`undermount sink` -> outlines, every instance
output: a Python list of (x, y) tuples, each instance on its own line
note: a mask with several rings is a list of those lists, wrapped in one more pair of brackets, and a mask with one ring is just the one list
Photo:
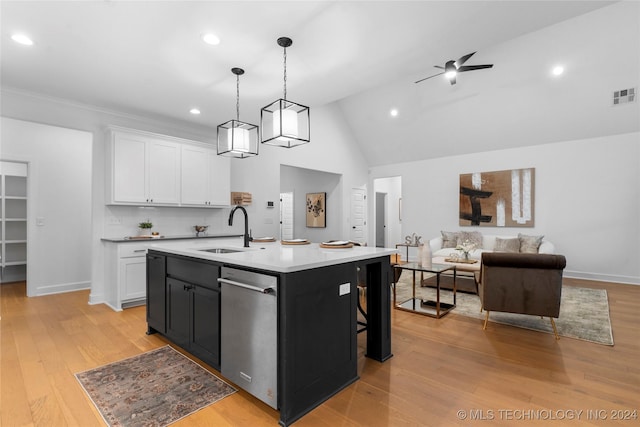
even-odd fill
[(218, 254), (234, 253), (238, 252), (242, 252), (243, 251), (238, 249), (220, 248), (210, 248), (208, 249), (200, 249), (198, 250), (203, 251)]

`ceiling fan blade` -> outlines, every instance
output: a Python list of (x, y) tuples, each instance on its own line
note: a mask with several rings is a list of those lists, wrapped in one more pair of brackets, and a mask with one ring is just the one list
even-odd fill
[(463, 66), (458, 68), (458, 72), (470, 71), (475, 70), (491, 68), (493, 67), (493, 64), (487, 64), (483, 65), (477, 65)]
[(463, 56), (456, 61), (455, 62), (456, 67), (460, 68), (468, 59), (476, 53), (477, 52), (473, 52)]
[(434, 66), (434, 67), (439, 69), (443, 69), (444, 71), (445, 67), (437, 65)]
[(443, 73), (439, 73), (425, 78), (419, 80), (415, 82), (416, 84), (428, 79), (444, 74), (444, 72), (441, 72)]

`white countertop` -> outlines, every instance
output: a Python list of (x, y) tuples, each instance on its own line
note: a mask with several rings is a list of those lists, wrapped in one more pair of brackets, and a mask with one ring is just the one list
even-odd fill
[(144, 238), (140, 238), (140, 236), (114, 237), (107, 237), (101, 238), (102, 241), (114, 243), (135, 242), (155, 242), (175, 240), (218, 239), (242, 236), (236, 233), (234, 234), (209, 234), (197, 236), (195, 234), (185, 235), (163, 235)]
[[(321, 248), (318, 243), (312, 243), (305, 245), (282, 245), (280, 241), (264, 243), (257, 243), (251, 242), (249, 248), (243, 248), (242, 237), (232, 239), (218, 239), (214, 241), (187, 241), (171, 244), (156, 245), (152, 244), (148, 248), (167, 253), (181, 255), (233, 265), (283, 273), (287, 273), (390, 255), (398, 252), (395, 248), (355, 247), (342, 249), (329, 249)], [(221, 248), (238, 249), (242, 252), (219, 254), (201, 251), (208, 248)]]

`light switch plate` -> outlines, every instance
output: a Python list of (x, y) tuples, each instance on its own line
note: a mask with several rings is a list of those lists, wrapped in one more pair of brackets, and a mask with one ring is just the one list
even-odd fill
[(350, 289), (351, 285), (350, 283), (344, 283), (339, 286), (339, 296), (341, 296), (346, 295), (350, 293)]

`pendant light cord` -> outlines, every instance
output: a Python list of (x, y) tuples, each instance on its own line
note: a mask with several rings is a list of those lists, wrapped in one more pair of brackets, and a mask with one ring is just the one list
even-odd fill
[(286, 47), (283, 48), (284, 52), (283, 56), (284, 68), (284, 77), (283, 81), (284, 85), (284, 98), (286, 101), (287, 97), (287, 90), (286, 86), (287, 80), (287, 72), (286, 63), (287, 65)]
[(240, 102), (239, 91), (239, 75), (236, 75), (237, 79), (237, 89), (236, 108), (236, 113), (237, 121), (239, 121)]

